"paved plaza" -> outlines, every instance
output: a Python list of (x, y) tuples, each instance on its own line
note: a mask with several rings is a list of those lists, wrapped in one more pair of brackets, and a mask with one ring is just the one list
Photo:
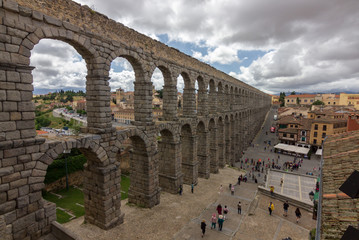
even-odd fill
[[(313, 204), (309, 197), (309, 193), (312, 191), (314, 192), (316, 181), (316, 177), (296, 174), (284, 172), (282, 171), (270, 170), (268, 176), (268, 180), (265, 187), (269, 189), (270, 185), (274, 187), (274, 192), (283, 195), (290, 197), (309, 204)], [(284, 185), (280, 186), (281, 177), (283, 180), (283, 184)]]

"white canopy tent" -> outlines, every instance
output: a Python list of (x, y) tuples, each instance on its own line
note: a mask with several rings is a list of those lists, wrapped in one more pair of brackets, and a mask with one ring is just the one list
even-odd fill
[(295, 153), (305, 155), (307, 155), (310, 149), (308, 148), (300, 147), (292, 145), (285, 144), (281, 143), (278, 144), (273, 147), (282, 151), (286, 151), (291, 153)]
[(321, 157), (322, 153), (322, 149), (318, 149), (316, 152), (316, 155), (320, 155)]

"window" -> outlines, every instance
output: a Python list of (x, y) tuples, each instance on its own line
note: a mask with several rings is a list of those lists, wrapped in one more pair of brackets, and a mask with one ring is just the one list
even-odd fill
[(317, 140), (315, 138), (313, 141), (313, 144), (317, 144)]
[(316, 132), (314, 132), (314, 137), (317, 137), (318, 133)]
[(307, 138), (303, 137), (302, 136), (301, 141), (305, 142), (307, 140), (305, 139)]
[(330, 105), (330, 102), (328, 102), (328, 105)]
[(285, 133), (284, 132), (283, 137), (287, 137), (287, 134)]
[(310, 102), (313, 102), (313, 100), (310, 100)]
[(318, 130), (318, 125), (316, 124), (315, 123), (314, 130)]
[(307, 102), (307, 99), (305, 99), (304, 102)]
[(288, 102), (290, 102), (289, 98), (287, 101)]
[(327, 126), (325, 125), (323, 125), (323, 131), (326, 131), (327, 130)]
[(294, 134), (290, 134), (290, 138), (294, 138)]
[(291, 101), (292, 102), (294, 102), (293, 98)]
[(301, 131), (301, 135), (304, 136), (306, 136), (306, 131)]
[(333, 102), (333, 105), (337, 104), (335, 103), (337, 102)]
[(295, 128), (298, 128), (298, 125), (295, 125)]
[(322, 138), (325, 138), (326, 137), (326, 133), (322, 133)]
[(290, 125), (291, 129), (293, 126), (294, 125)]

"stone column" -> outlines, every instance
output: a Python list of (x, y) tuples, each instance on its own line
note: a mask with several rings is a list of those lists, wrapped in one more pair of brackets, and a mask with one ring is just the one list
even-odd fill
[(175, 121), (178, 119), (177, 112), (177, 89), (175, 85), (166, 85), (165, 83), (163, 91), (163, 117), (162, 117), (164, 121)]
[(183, 117), (196, 117), (196, 105), (195, 92), (195, 88), (191, 88), (187, 87), (189, 88), (184, 88), (183, 95)]
[(183, 184), (183, 177), (181, 159), (181, 146), (180, 142), (169, 141), (165, 138), (163, 138), (158, 145), (160, 155), (159, 178), (159, 183), (162, 190), (174, 194), (178, 193), (179, 186)]
[(218, 137), (217, 128), (213, 126), (213, 127), (209, 129), (209, 134), (210, 150), (209, 154), (210, 158), (210, 172), (213, 173), (218, 173), (219, 166), (218, 157), (218, 150), (217, 139)]
[(109, 229), (123, 222), (123, 218), (124, 214), (122, 214), (120, 209), (121, 205), (121, 176), (120, 163), (118, 162), (102, 167), (97, 166), (95, 163), (89, 160), (84, 169), (84, 193), (85, 217), (85, 221), (98, 226), (103, 229)]
[(200, 116), (207, 116), (208, 114), (208, 109), (207, 105), (208, 101), (208, 97), (207, 90), (205, 89), (201, 89), (203, 90), (198, 90), (198, 98), (197, 115)]
[(137, 79), (134, 83), (134, 90), (135, 88), (134, 97), (135, 121), (134, 125), (152, 125), (153, 123), (152, 101), (152, 82), (148, 81), (141, 81)]
[(219, 167), (222, 168), (225, 166), (225, 152), (224, 135), (224, 126), (223, 122), (222, 122), (218, 124), (218, 142), (217, 140), (218, 146), (218, 157)]
[(183, 182), (186, 184), (193, 184), (191, 183), (197, 184), (198, 182), (198, 170), (197, 149), (197, 136), (181, 135), (181, 139), (182, 147), (181, 145), (182, 153), (182, 170), (184, 175), (183, 176)]
[(104, 133), (111, 132), (112, 125), (111, 121), (110, 96), (111, 93), (108, 81), (109, 78), (105, 76), (93, 76), (89, 75), (85, 78), (87, 79), (86, 86), (86, 97), (87, 119), (87, 126), (90, 133), (94, 133), (99, 134)]

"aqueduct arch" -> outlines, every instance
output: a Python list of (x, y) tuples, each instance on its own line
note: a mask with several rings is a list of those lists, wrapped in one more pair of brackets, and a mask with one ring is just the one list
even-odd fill
[[(52, 206), (48, 206), (41, 198), (40, 191), (43, 187), (42, 176), (48, 165), (61, 151), (75, 147), (92, 153), (97, 158), (89, 160), (85, 171), (86, 221), (105, 229), (115, 226), (123, 221), (121, 210), (121, 186), (120, 179), (121, 171), (116, 157), (122, 141), (130, 138), (133, 144), (131, 167), (131, 186), (129, 192), (129, 201), (147, 207), (153, 207), (160, 202), (160, 177), (171, 180), (166, 183), (167, 191), (173, 192), (181, 182), (186, 184), (197, 183), (199, 177), (207, 178), (228, 163), (232, 163), (244, 148), (249, 144), (260, 127), (269, 108), (271, 98), (266, 94), (195, 59), (109, 19), (85, 6), (67, 0), (59, 0), (43, 5), (41, 0), (0, 0), (0, 30), (5, 42), (0, 43), (0, 160), (0, 226), (5, 226), (0, 231), (15, 239), (36, 239), (50, 231), (50, 225), (55, 219)], [(86, 61), (88, 73), (86, 79), (88, 125), (78, 139), (49, 141), (36, 136), (34, 122), (34, 106), (32, 102), (33, 78), (30, 63), (31, 50), (42, 38), (62, 40), (74, 47)], [(111, 124), (109, 74), (111, 62), (117, 57), (124, 57), (131, 63), (135, 72), (135, 120), (132, 127), (127, 130), (117, 131)], [(164, 123), (157, 124), (153, 120), (151, 104), (152, 88), (151, 77), (156, 66), (162, 71), (165, 80), (164, 89)], [(179, 75), (183, 77), (185, 84), (183, 95), (183, 116), (177, 116), (177, 95), (176, 80)], [(174, 157), (166, 160), (168, 164), (161, 168), (164, 158), (160, 154), (173, 153)], [(199, 79), (198, 108), (196, 113), (196, 99), (194, 85)], [(160, 144), (156, 144), (159, 131), (163, 137)], [(162, 124), (167, 124), (171, 127), (162, 128)], [(16, 215), (19, 210), (22, 214)]]

